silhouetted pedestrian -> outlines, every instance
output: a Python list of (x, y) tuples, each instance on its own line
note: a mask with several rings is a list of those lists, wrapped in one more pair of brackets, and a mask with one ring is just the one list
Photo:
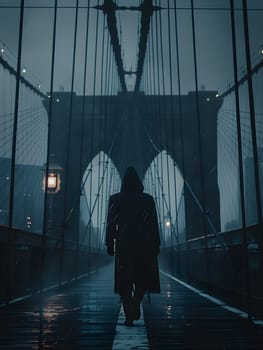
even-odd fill
[(143, 193), (144, 188), (136, 171), (133, 167), (128, 167), (123, 178), (120, 192), (111, 196), (109, 202), (106, 233), (106, 239), (107, 253), (112, 256), (115, 254), (115, 293), (119, 293), (121, 297), (126, 318), (125, 326), (133, 326), (133, 320), (138, 320), (140, 317), (140, 304), (145, 292), (154, 293), (160, 293), (160, 287), (158, 263), (157, 258), (159, 254), (160, 241), (158, 223), (154, 199), (150, 194)]

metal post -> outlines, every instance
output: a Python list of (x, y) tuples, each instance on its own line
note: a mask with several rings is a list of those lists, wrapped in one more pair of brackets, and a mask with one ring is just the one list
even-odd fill
[(42, 294), (43, 289), (44, 269), (45, 260), (46, 252), (46, 242), (47, 228), (48, 222), (47, 224), (48, 204), (48, 178), (50, 158), (49, 157), (50, 149), (51, 127), (52, 116), (53, 104), (53, 93), (54, 77), (55, 55), (56, 39), (57, 17), (57, 0), (55, 0), (54, 11), (53, 33), (52, 44), (51, 72), (50, 90), (50, 94), (48, 114), (48, 118), (47, 141), (47, 154), (46, 158), (45, 181), (44, 205), (43, 220), (43, 224), (41, 244), (41, 255), (40, 278), (40, 290)]

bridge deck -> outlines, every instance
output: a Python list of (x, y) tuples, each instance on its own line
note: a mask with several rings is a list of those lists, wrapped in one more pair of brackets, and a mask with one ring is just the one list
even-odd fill
[(162, 293), (158, 295), (152, 295), (152, 303), (148, 304), (147, 297), (143, 303), (144, 317), (131, 328), (122, 326), (123, 315), (118, 304), (119, 300), (117, 296), (113, 294), (112, 266), (108, 266), (67, 287), (61, 292), (57, 292), (45, 296), (42, 303), (32, 299), (11, 305), (0, 310), (0, 349), (113, 349), (203, 349), (262, 349), (263, 339), (263, 330), (262, 326), (250, 323), (243, 318), (219, 305), (163, 274), (161, 276)]

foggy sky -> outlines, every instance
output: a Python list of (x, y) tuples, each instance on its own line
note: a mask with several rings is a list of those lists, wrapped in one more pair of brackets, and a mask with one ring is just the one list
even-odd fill
[[(223, 10), (204, 10), (196, 9), (195, 14), (197, 49), (198, 79), (199, 86), (204, 85), (206, 89), (223, 90), (227, 83), (233, 81), (230, 23), (229, 11)], [(23, 49), (22, 62), (35, 81), (39, 81), (44, 90), (48, 91), (50, 84), (50, 72), (53, 18), (53, 9), (27, 8), (25, 12), (23, 40)], [(72, 67), (72, 59), (75, 9), (58, 9), (57, 37), (55, 73), (55, 90), (59, 90), (63, 86), (65, 90), (70, 90)], [(178, 14), (180, 65), (183, 94), (194, 89), (192, 34), (190, 11), (179, 9)], [(121, 43), (125, 70), (136, 69), (138, 46), (138, 24), (141, 18), (137, 12), (123, 11), (117, 13), (117, 22), (122, 28)], [(6, 9), (0, 8), (0, 39), (16, 57), (19, 19), (19, 9)], [(76, 77), (74, 89), (78, 94), (82, 94), (83, 78), (84, 52), (85, 32), (87, 9), (80, 9), (79, 18), (77, 50)], [(90, 9), (88, 72), (88, 94), (92, 93), (92, 81), (94, 77), (96, 10)], [(251, 11), (249, 15), (251, 34), (251, 53), (258, 52), (262, 43), (261, 31), (262, 27), (263, 11)], [(171, 88), (168, 83), (169, 79), (167, 15), (167, 10), (162, 10), (163, 34), (163, 47), (165, 60), (164, 65), (167, 94)], [(242, 11), (236, 11), (238, 52), (239, 56), (238, 63), (241, 68), (245, 62), (242, 17)], [(100, 77), (101, 69), (102, 55), (105, 51), (102, 46), (103, 15), (100, 11), (99, 18), (98, 51), (96, 59), (97, 65), (97, 77)], [(228, 7), (229, 0), (196, 0), (194, 5), (198, 8), (208, 6), (212, 8), (219, 7)], [(172, 10), (171, 15), (171, 38), (173, 54), (174, 72), (176, 67), (175, 53), (174, 14)], [(49, 0), (26, 1), (26, 6), (52, 5), (55, 1)], [(262, 0), (248, 0), (249, 8), (263, 8)], [(14, 6), (19, 4), (19, 0), (0, 0), (0, 4)], [(59, 5), (71, 6), (75, 4), (75, 0), (60, 0)], [(177, 1), (178, 7), (189, 7), (191, 2), (187, 0)], [(120, 5), (138, 4), (139, 1), (119, 1)], [(79, 6), (87, 6), (88, 0), (81, 0)], [(100, 93), (99, 78), (96, 87), (96, 93)], [(167, 1), (161, 0), (161, 6), (167, 6)], [(236, 6), (241, 8), (241, 1), (236, 1)], [(97, 4), (97, 1), (92, 0), (91, 5)], [(105, 39), (108, 32), (105, 26)], [(152, 20), (155, 27), (155, 15)], [(176, 82), (175, 72), (173, 78)], [(169, 6), (173, 6), (172, 0)], [(178, 93), (176, 87), (174, 93)]]

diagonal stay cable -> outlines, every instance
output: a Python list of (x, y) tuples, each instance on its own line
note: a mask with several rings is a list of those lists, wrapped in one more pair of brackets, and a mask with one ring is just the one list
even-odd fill
[[(193, 198), (199, 208), (201, 212), (204, 212), (204, 209), (200, 201), (197, 196), (192, 189), (191, 186), (187, 180), (185, 178), (185, 183)], [(150, 135), (148, 131), (145, 126), (144, 130), (146, 134), (147, 137), (155, 150), (159, 153), (162, 151), (155, 145), (155, 144)], [(217, 231), (211, 219), (207, 213), (206, 212), (206, 217), (209, 224), (211, 228), (216, 235)], [(183, 175), (178, 167), (178, 169), (180, 173), (182, 177)]]

